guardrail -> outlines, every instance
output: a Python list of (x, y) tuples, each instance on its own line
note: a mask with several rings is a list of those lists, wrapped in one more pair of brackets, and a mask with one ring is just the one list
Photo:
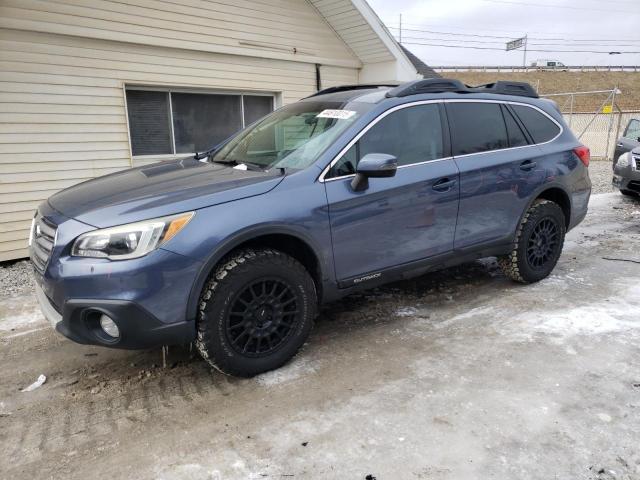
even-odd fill
[(516, 72), (539, 71), (603, 71), (610, 71), (636, 72), (640, 71), (640, 66), (626, 65), (596, 66), (574, 66), (554, 67), (541, 67), (529, 66), (525, 67), (521, 66), (431, 66), (432, 69), (439, 72), (459, 72), (466, 71), (489, 72)]

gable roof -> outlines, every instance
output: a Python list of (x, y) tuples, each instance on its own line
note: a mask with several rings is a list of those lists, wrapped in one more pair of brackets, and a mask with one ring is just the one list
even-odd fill
[(400, 47), (409, 59), (416, 69), (419, 74), (425, 78), (441, 78), (441, 75), (439, 74), (410, 51), (407, 48), (400, 44)]
[[(394, 64), (393, 80), (407, 81), (419, 78), (416, 68), (398, 43), (377, 15), (365, 0), (308, 0), (318, 11), (330, 26), (362, 63), (364, 67), (385, 64)], [(376, 70), (375, 74), (378, 78), (381, 74)]]

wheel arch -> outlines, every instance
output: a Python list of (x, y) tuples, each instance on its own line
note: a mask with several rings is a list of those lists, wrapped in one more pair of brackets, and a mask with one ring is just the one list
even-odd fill
[(526, 213), (536, 200), (541, 199), (550, 200), (559, 205), (562, 210), (565, 217), (565, 227), (568, 231), (571, 221), (572, 206), (571, 197), (564, 187), (559, 184), (546, 184), (540, 188), (532, 195), (530, 200), (521, 214), (518, 224), (519, 225)]
[(554, 186), (544, 189), (543, 191), (539, 192), (535, 199), (543, 199), (551, 201), (559, 205), (563, 212), (565, 219), (565, 227), (568, 231), (571, 220), (571, 216), (572, 208), (570, 196), (564, 189), (558, 186)]
[(298, 232), (286, 227), (268, 227), (241, 233), (219, 245), (211, 255), (204, 262), (191, 289), (187, 309), (187, 319), (196, 319), (199, 298), (205, 283), (214, 269), (224, 257), (236, 250), (244, 248), (253, 248), (262, 247), (275, 249), (291, 256), (300, 262), (307, 270), (313, 279), (317, 292), (318, 302), (322, 300), (324, 272), (319, 251), (310, 239)]

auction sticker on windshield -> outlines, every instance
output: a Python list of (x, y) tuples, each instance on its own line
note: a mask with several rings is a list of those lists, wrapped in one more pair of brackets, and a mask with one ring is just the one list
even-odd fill
[(356, 115), (356, 111), (345, 110), (329, 109), (325, 109), (316, 116), (316, 118), (325, 118), (344, 119), (348, 119)]

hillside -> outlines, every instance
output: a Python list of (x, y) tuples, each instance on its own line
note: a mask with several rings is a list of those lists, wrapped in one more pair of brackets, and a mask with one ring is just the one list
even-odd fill
[[(561, 93), (579, 91), (610, 90), (617, 86), (623, 93), (617, 97), (616, 102), (623, 111), (640, 110), (640, 73), (634, 72), (567, 72), (545, 71), (531, 71), (527, 72), (442, 72), (441, 75), (448, 78), (456, 78), (470, 85), (489, 83), (498, 80), (526, 81), (539, 88), (539, 94)], [(606, 95), (575, 96), (574, 112), (592, 112), (599, 108), (606, 99)], [(554, 97), (553, 99), (562, 107), (566, 102), (566, 108), (562, 109), (568, 112), (569, 102), (568, 97)]]

